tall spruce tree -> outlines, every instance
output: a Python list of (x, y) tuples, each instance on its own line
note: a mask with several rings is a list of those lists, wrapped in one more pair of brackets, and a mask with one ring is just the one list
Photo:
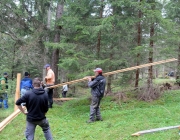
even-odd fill
[(179, 80), (180, 74), (180, 36), (179, 38), (180, 34), (179, 30), (180, 26), (180, 17), (179, 13), (180, 11), (179, 7), (180, 5), (180, 1), (178, 0), (171, 0), (167, 2), (165, 8), (165, 17), (170, 19), (171, 21), (175, 23), (174, 28), (171, 27), (171, 36), (169, 36), (169, 40), (171, 41), (167, 41), (168, 45), (170, 43), (169, 47), (170, 46), (171, 46), (171, 50), (168, 51), (170, 51), (174, 50), (173, 51), (177, 52), (177, 58), (178, 58), (176, 78), (177, 79)]

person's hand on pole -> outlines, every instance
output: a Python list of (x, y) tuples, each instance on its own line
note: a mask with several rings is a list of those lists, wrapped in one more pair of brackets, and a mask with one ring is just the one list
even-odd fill
[(89, 75), (88, 80), (89, 82), (93, 80), (92, 79)]

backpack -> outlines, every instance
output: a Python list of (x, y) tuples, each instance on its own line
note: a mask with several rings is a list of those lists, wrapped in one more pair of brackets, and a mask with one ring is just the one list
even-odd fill
[(97, 94), (98, 97), (103, 97), (104, 95), (106, 82), (105, 78), (101, 80), (100, 80), (98, 84), (97, 88), (99, 92)]

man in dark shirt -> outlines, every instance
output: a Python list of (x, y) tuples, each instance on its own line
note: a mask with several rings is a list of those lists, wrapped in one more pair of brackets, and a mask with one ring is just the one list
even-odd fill
[[(40, 88), (40, 84), (41, 84), (40, 80), (37, 78), (36, 77), (33, 81), (33, 86), (35, 87), (31, 90), (33, 91), (28, 91), (26, 94), (16, 101), (16, 104), (23, 114), (27, 115), (26, 129), (25, 134), (27, 140), (33, 140), (36, 126), (39, 125), (42, 129), (44, 133), (46, 140), (53, 140), (52, 135), (50, 131), (50, 128), (48, 120), (46, 118), (45, 114), (47, 113), (48, 109), (48, 97), (47, 93), (45, 93), (44, 89)], [(26, 102), (27, 113), (22, 107), (21, 104), (23, 103)]]
[(90, 77), (88, 77), (89, 83), (88, 81), (88, 85), (91, 89), (92, 101), (90, 107), (90, 118), (87, 122), (87, 123), (91, 123), (95, 121), (95, 120), (98, 121), (102, 121), (102, 119), (100, 111), (100, 102), (104, 95), (105, 90), (106, 80), (104, 76), (102, 74), (102, 70), (101, 68), (97, 68), (94, 70), (95, 74), (95, 78), (93, 79)]

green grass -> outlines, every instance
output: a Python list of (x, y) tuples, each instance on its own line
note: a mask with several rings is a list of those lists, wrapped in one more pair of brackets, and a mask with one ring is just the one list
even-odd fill
[[(130, 135), (138, 131), (161, 127), (174, 126), (180, 124), (180, 117), (179, 113), (180, 107), (180, 101), (179, 90), (165, 93), (162, 98), (153, 102), (148, 103), (140, 101), (134, 99), (130, 99), (125, 102), (118, 104), (109, 97), (103, 98), (101, 105), (101, 111), (104, 121), (100, 122), (96, 122), (91, 124), (87, 124), (86, 121), (89, 117), (89, 106), (90, 102), (88, 97), (81, 98), (76, 100), (65, 102), (60, 106), (55, 104), (53, 109), (50, 109), (48, 113), (47, 112), (47, 117), (50, 123), (52, 133), (55, 140), (176, 140), (180, 138), (178, 134), (178, 129), (174, 129), (153, 133), (147, 134), (137, 137), (133, 137)], [(23, 140), (24, 138), (25, 123), (26, 123), (24, 114), (21, 114), (13, 120), (0, 134), (0, 139), (15, 140)], [(35, 140), (44, 140), (43, 134), (40, 127), (36, 127)]]
[(8, 100), (8, 104), (9, 108), (8, 109), (4, 109), (4, 105), (2, 103), (2, 108), (0, 108), (0, 123), (2, 121), (12, 113), (13, 113), (14, 109), (14, 97), (10, 96)]
[(169, 83), (175, 83), (176, 79), (175, 81), (175, 78), (171, 78), (171, 77), (168, 79), (163, 79), (157, 78), (152, 81), (156, 84), (160, 84), (168, 82)]

